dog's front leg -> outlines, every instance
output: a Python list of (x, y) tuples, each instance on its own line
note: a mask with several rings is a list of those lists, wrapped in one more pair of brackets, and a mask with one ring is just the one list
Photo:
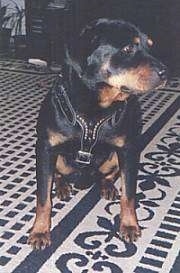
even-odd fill
[(133, 145), (128, 145), (118, 151), (118, 157), (121, 173), (122, 192), (121, 197), (121, 207), (120, 232), (121, 238), (128, 242), (132, 242), (137, 240), (137, 238), (141, 236), (141, 231), (138, 222), (135, 208), (136, 196), (137, 178), (139, 158), (139, 153), (135, 146)]
[(52, 204), (51, 197), (51, 191), (52, 187), (53, 175), (55, 161), (55, 157), (52, 149), (48, 141), (44, 140), (38, 140), (36, 146), (36, 167), (37, 189), (37, 202), (35, 222), (34, 223), (29, 237), (28, 242), (34, 249), (43, 249), (51, 244), (50, 234), (51, 218), (51, 208)]

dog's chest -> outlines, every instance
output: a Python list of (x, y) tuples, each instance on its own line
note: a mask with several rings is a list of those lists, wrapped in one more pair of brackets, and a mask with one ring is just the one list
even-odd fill
[(98, 119), (91, 119), (85, 118), (79, 115), (77, 115), (77, 119), (75, 124), (74, 125), (67, 123), (63, 125), (63, 127), (60, 126), (59, 130), (61, 134), (65, 136), (66, 141), (78, 142), (82, 145), (88, 146), (92, 146), (93, 147), (100, 142), (107, 142), (112, 140), (116, 134), (117, 130), (117, 128), (113, 127), (111, 121), (111, 117), (107, 117)]
[(90, 165), (93, 160), (97, 161), (101, 161), (102, 158), (106, 158), (112, 150), (112, 146), (115, 146), (115, 141), (117, 134), (117, 126), (113, 126), (112, 121), (112, 116), (107, 116), (103, 118), (97, 119), (93, 119), (85, 118), (79, 115), (77, 115), (76, 123), (73, 125), (68, 123), (59, 129), (61, 133), (61, 140), (64, 133), (64, 139), (63, 143), (60, 143), (59, 148), (59, 152), (70, 159), (67, 161), (76, 161), (77, 163), (81, 163), (86, 165)]

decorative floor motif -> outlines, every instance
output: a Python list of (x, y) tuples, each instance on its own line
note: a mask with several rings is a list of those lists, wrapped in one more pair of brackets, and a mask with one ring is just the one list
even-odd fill
[[(96, 272), (129, 273), (177, 273), (172, 268), (178, 254), (180, 222), (180, 187), (178, 182), (179, 170), (178, 166), (180, 138), (178, 128), (180, 124), (178, 109), (180, 104), (178, 90), (180, 93), (179, 79), (173, 79), (166, 89), (150, 93), (139, 98), (142, 104), (143, 120), (144, 126), (143, 135), (139, 142), (142, 150), (141, 163), (139, 167), (139, 178), (138, 182), (139, 188), (137, 196), (138, 202), (137, 207), (138, 217), (143, 230), (142, 238), (136, 244), (126, 244), (120, 240), (118, 235), (119, 201), (108, 202), (99, 198), (95, 186), (87, 190), (79, 191), (75, 189), (70, 199), (61, 203), (54, 195), (52, 217), (53, 215), (52, 235), (53, 243), (51, 247), (43, 251), (34, 252), (26, 243), (28, 232), (32, 224), (35, 211), (35, 162), (34, 147), (36, 139), (35, 125), (40, 104), (52, 84), (55, 75), (37, 73), (0, 70), (0, 197), (0, 272), (5, 273), (55, 273), (59, 272), (66, 273), (92, 273)], [(119, 186), (120, 180), (115, 185)]]

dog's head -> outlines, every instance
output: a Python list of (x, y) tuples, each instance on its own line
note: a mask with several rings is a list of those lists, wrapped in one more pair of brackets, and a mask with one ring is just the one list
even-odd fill
[(149, 38), (133, 25), (124, 21), (118, 20), (100, 19), (93, 22), (82, 30), (76, 49), (73, 53), (68, 53), (68, 59), (72, 61), (70, 62), (79, 75), (81, 79), (90, 90), (98, 92), (99, 102), (102, 107), (107, 107), (115, 101), (124, 100), (132, 93), (142, 93), (163, 86), (166, 81), (167, 73), (166, 67), (158, 60), (149, 54), (149, 50), (153, 43)]

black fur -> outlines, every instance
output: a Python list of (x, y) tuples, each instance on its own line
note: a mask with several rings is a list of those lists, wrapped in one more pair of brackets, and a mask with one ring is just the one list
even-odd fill
[[(36, 151), (37, 157), (37, 180), (38, 186), (37, 195), (39, 204), (43, 207), (47, 201), (48, 195), (48, 177), (54, 177), (56, 160), (59, 154), (63, 157), (65, 164), (73, 168), (74, 172), (66, 175), (62, 175), (67, 182), (75, 182), (76, 186), (81, 188), (85, 188), (89, 186), (94, 182), (98, 183), (101, 178), (99, 167), (109, 158), (113, 152), (117, 153), (121, 170), (124, 174), (125, 178), (125, 193), (127, 200), (131, 200), (135, 198), (136, 190), (136, 183), (139, 159), (140, 154), (137, 145), (137, 139), (141, 132), (141, 115), (138, 101), (135, 93), (142, 93), (157, 88), (165, 82), (166, 78), (166, 69), (164, 65), (149, 54), (148, 37), (132, 24), (119, 20), (98, 19), (83, 29), (75, 46), (66, 44), (66, 55), (62, 75), (62, 79), (58, 77), (51, 90), (48, 94), (43, 103), (40, 112), (37, 127), (37, 135), (38, 137)], [(78, 124), (71, 124), (62, 111), (58, 98), (59, 90), (64, 87), (74, 111), (79, 114), (87, 121), (92, 123), (105, 117), (110, 116), (111, 118), (103, 124), (96, 144), (92, 151), (93, 157), (89, 165), (79, 164), (76, 160), (77, 154), (80, 149), (82, 130)], [(54, 133), (63, 135), (65, 141), (52, 145), (49, 139), (49, 131)], [(117, 143), (112, 141), (122, 137), (125, 139), (124, 143), (121, 148)], [(31, 238), (29, 242), (33, 245), (38, 244), (33, 242)], [(30, 236), (35, 237), (33, 230)], [(40, 245), (45, 243), (39, 242)]]

